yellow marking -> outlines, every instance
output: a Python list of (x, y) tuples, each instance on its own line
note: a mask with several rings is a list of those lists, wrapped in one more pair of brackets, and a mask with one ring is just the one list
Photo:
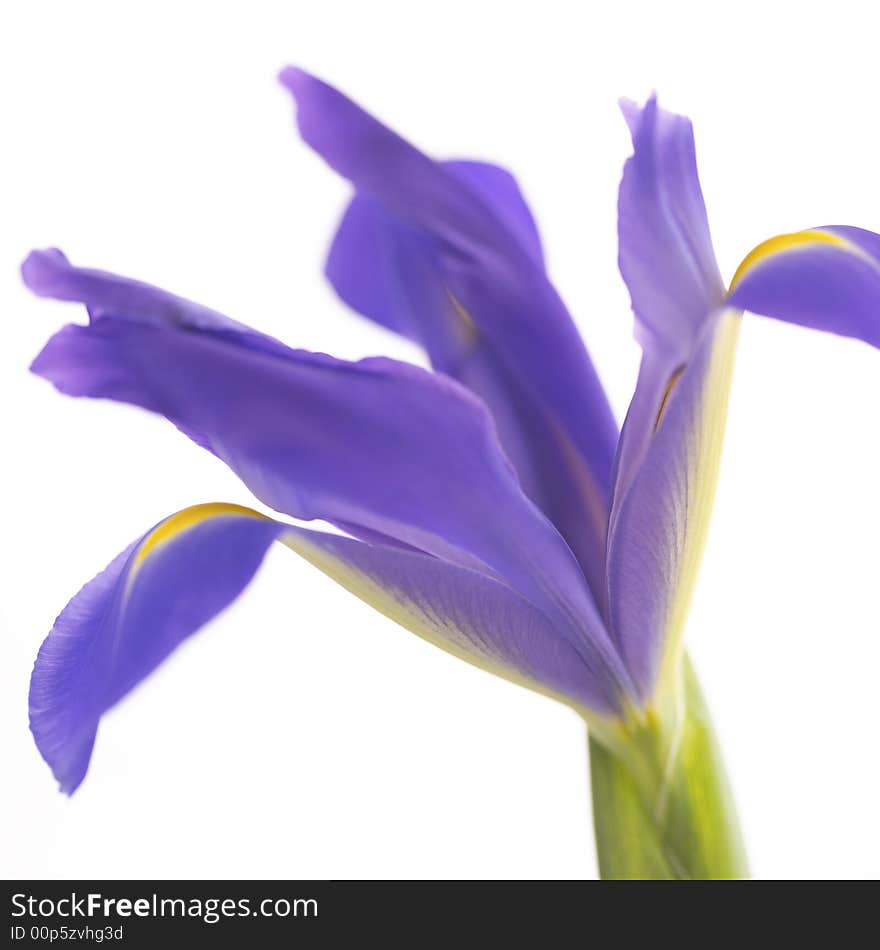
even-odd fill
[(685, 370), (685, 366), (681, 366), (673, 372), (663, 394), (654, 424), (654, 432), (658, 429), (660, 423), (672, 391), (682, 376)]
[(221, 503), (206, 503), (187, 508), (171, 516), (155, 528), (143, 541), (135, 557), (133, 567), (138, 568), (147, 556), (160, 546), (187, 530), (211, 518), (226, 515), (248, 516), (268, 520), (265, 516), (249, 508), (233, 504)]
[(463, 306), (453, 293), (447, 287), (447, 294), (453, 306), (455, 314), (459, 319), (459, 325), (462, 330), (466, 343), (471, 344), (476, 341), (478, 334), (478, 329), (471, 315)]
[(857, 250), (849, 241), (833, 233), (816, 229), (778, 235), (767, 240), (758, 245), (748, 253), (739, 266), (730, 284), (730, 293), (750, 270), (775, 254), (822, 244), (834, 246), (847, 250)]

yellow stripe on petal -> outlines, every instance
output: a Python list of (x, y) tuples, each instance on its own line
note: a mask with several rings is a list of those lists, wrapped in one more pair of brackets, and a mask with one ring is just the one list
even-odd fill
[(682, 366), (675, 370), (670, 378), (660, 402), (660, 405), (655, 419), (654, 428), (655, 433), (659, 426), (668, 404), (669, 399), (674, 388), (682, 376), (685, 370), (686, 366)]
[(457, 328), (462, 335), (464, 344), (470, 346), (476, 342), (478, 335), (478, 330), (475, 322), (468, 310), (464, 307), (453, 293), (447, 287), (447, 293), (453, 308), (453, 312), (455, 316)]
[(814, 229), (778, 235), (763, 242), (749, 252), (738, 267), (730, 284), (729, 292), (732, 292), (745, 275), (759, 265), (777, 254), (798, 250), (803, 250), (820, 245), (831, 245), (863, 256), (861, 249), (837, 234), (819, 229)]
[(206, 503), (187, 508), (166, 519), (144, 538), (134, 558), (133, 569), (137, 569), (150, 554), (187, 530), (212, 518), (227, 515), (246, 516), (269, 520), (263, 515), (247, 507), (226, 503)]

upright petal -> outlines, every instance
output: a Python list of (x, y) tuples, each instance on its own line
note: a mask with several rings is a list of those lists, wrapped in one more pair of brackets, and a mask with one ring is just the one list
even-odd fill
[(708, 314), (723, 301), (724, 287), (714, 255), (704, 202), (697, 173), (693, 130), (689, 119), (660, 109), (653, 95), (642, 109), (626, 99), (621, 105), (631, 130), (634, 152), (625, 164), (618, 200), (619, 265), (630, 292), (642, 343), (648, 335), (652, 344), (681, 355), (689, 353)]
[(611, 626), (642, 697), (648, 701), (655, 689), (678, 671), (685, 621), (707, 535), (717, 481), (731, 380), (741, 318), (740, 311), (728, 310), (712, 314), (700, 342), (658, 413), (658, 424), (641, 462), (616, 507), (616, 516), (609, 543), (608, 574)]
[(476, 162), (438, 162), (428, 158), (331, 87), (297, 69), (287, 69), (280, 78), (296, 97), (301, 135), (335, 170), (351, 181), (357, 191), (331, 248), (326, 272), (342, 298), (361, 313), (425, 346), (433, 365), (478, 393), (495, 415), (503, 445), (517, 469), (526, 492), (553, 521), (577, 555), (598, 600), (603, 596), (604, 543), (617, 430), (608, 403), (582, 342), (560, 298), (547, 278), (535, 223), (512, 177), (503, 169)]
[(714, 256), (696, 167), (692, 127), (686, 118), (661, 111), (653, 97), (641, 111), (626, 102), (623, 109), (633, 134), (634, 153), (625, 166), (619, 199), (620, 268), (631, 294), (643, 356), (637, 387), (624, 425), (616, 463), (614, 497), (608, 545), (607, 578), (612, 633), (644, 700), (649, 701), (664, 667), (677, 670), (684, 620), (705, 538), (714, 491), (739, 319), (738, 312), (722, 310), (724, 290)]
[(693, 158), (693, 138), (688, 120), (661, 112), (653, 101), (641, 111), (625, 107), (636, 145), (621, 187), (621, 267), (631, 292), (645, 352), (639, 382), (621, 438), (609, 543), (608, 576), (612, 629), (642, 696), (648, 699), (679, 667), (682, 629), (707, 528), (714, 490), (740, 318), (743, 309), (880, 344), (880, 235), (854, 228), (833, 226), (778, 236), (758, 246), (742, 262), (727, 294), (721, 292)]
[(32, 367), (67, 394), (127, 401), (165, 416), (224, 460), (261, 500), (277, 510), (304, 520), (323, 519), (391, 538), (443, 558), (499, 576), (563, 628), (575, 648), (584, 655), (598, 650), (611, 669), (620, 666), (573, 556), (559, 534), (523, 494), (497, 441), (491, 421), (479, 401), (454, 381), (385, 358), (349, 363), (323, 355), (291, 350), (274, 341), (273, 349), (241, 345), (238, 337), (178, 320), (167, 322), (129, 317), (122, 306), (116, 316), (100, 315), (87, 326), (68, 325), (51, 339)]
[(731, 306), (813, 328), (859, 339), (880, 348), (880, 235), (858, 228), (843, 226), (825, 226), (771, 238), (759, 245), (745, 257), (731, 283), (729, 301)]
[(287, 526), (239, 506), (214, 503), (186, 509), (160, 523), (122, 553), (66, 606), (40, 650), (31, 680), (30, 723), (40, 751), (65, 792), (73, 793), (86, 774), (100, 718), (187, 639), (235, 599), (252, 578), (272, 541), (278, 539), (398, 623), (453, 654), (498, 675), (580, 707), (601, 720), (603, 712), (614, 708), (613, 687), (590, 670), (571, 646), (547, 621), (545, 615), (498, 581), (477, 572), (445, 563), (428, 555)]
[(692, 126), (688, 119), (661, 109), (653, 95), (642, 109), (626, 99), (621, 104), (633, 139), (633, 154), (625, 163), (618, 201), (619, 266), (630, 293), (636, 320), (636, 335), (644, 354), (637, 390), (624, 425), (615, 466), (615, 496), (622, 496), (650, 441), (661, 403), (695, 350), (708, 317), (724, 300), (724, 287), (715, 259), (697, 170)]

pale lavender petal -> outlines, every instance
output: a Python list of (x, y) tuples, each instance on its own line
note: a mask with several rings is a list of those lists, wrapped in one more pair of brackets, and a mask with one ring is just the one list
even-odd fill
[(630, 102), (623, 106), (632, 133), (634, 153), (625, 165), (618, 200), (619, 265), (630, 292), (643, 346), (647, 335), (653, 345), (680, 356), (690, 351), (708, 314), (723, 301), (724, 288), (715, 259), (697, 170), (692, 126), (688, 118), (659, 109), (655, 96), (640, 110)]
[(706, 537), (716, 485), (737, 338), (741, 318), (738, 311), (721, 311), (711, 315), (699, 346), (665, 400), (665, 405), (641, 462), (620, 500), (609, 540), (608, 573), (611, 628), (643, 699), (648, 702), (660, 679), (674, 676), (680, 660), (684, 625)]

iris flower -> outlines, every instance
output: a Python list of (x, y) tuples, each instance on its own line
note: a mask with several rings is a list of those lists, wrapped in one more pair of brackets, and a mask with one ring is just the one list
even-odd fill
[(158, 413), (232, 469), (263, 505), (299, 523), (320, 519), (339, 530), (315, 530), (232, 504), (210, 503), (182, 510), (147, 530), (72, 599), (41, 646), (32, 677), (29, 717), (38, 748), (65, 793), (72, 794), (85, 777), (101, 716), (246, 588), (272, 543), (282, 543), (399, 624), (465, 661), (572, 706), (589, 725), (594, 816), (601, 872), (606, 877), (733, 877), (747, 874), (736, 816), (706, 710), (683, 647), (683, 630), (712, 507), (737, 337), (744, 310), (880, 344), (880, 235), (850, 227), (821, 227), (769, 239), (748, 254), (726, 288), (713, 253), (689, 120), (648, 103), (622, 103), (633, 143), (619, 192), (619, 262), (632, 302), (643, 357), (633, 398), (621, 432), (573, 320), (548, 278), (536, 224), (513, 177), (501, 167), (474, 161), (436, 161), (423, 154), (334, 88), (298, 69), (287, 68), (280, 79), (295, 98), (300, 135), (354, 189), (329, 253), (325, 272), (339, 296), (357, 312), (423, 346), (434, 372), (382, 357), (350, 362), (290, 347), (222, 315), (135, 280), (75, 266), (58, 250), (33, 251), (22, 267), (25, 282), (37, 295), (85, 304), (89, 323), (67, 325), (51, 338), (31, 368), (65, 394), (115, 400)]

